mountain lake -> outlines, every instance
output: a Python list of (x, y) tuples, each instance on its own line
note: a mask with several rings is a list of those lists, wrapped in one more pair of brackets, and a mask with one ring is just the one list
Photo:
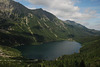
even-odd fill
[(80, 48), (82, 47), (80, 43), (73, 41), (60, 41), (58, 42), (54, 42), (46, 43), (39, 45), (24, 45), (16, 47), (20, 52), (21, 50), (22, 55), (26, 58), (32, 59), (47, 60), (53, 60), (61, 56), (66, 55), (70, 55), (75, 53), (79, 53)]

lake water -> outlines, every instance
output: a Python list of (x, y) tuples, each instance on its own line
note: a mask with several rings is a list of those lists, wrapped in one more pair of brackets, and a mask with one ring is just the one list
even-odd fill
[(77, 42), (73, 41), (62, 41), (58, 42), (55, 42), (47, 43), (39, 45), (28, 45), (18, 46), (17, 49), (21, 51), (23, 56), (30, 59), (36, 59), (49, 60), (53, 60), (63, 55), (69, 55), (74, 53), (78, 53), (80, 48), (81, 48), (81, 44)]

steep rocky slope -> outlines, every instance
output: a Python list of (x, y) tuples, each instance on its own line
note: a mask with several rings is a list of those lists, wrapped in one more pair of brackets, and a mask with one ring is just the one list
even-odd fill
[(50, 13), (40, 8), (40, 9), (31, 10), (27, 8), (19, 3), (12, 0), (0, 0), (0, 45), (15, 46), (21, 45), (38, 44), (45, 42), (56, 41), (60, 40), (71, 39), (71, 40), (76, 38), (77, 37), (91, 36), (98, 35), (98, 32), (94, 33), (95, 32), (81, 25), (83, 27), (80, 27), (80, 25), (76, 25), (71, 23), (72, 22), (66, 21), (66, 22), (59, 19), (57, 17)]

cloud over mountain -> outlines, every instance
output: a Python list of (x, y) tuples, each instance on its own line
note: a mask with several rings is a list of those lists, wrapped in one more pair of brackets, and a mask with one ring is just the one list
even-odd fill
[(89, 11), (87, 8), (87, 12), (82, 13), (80, 12), (80, 8), (79, 7), (74, 5), (76, 3), (74, 2), (78, 2), (74, 0), (75, 1), (69, 0), (44, 0), (46, 1), (42, 0), (26, 0), (36, 6), (42, 6), (44, 9), (49, 11), (54, 14), (58, 17), (62, 19), (72, 19), (70, 20), (74, 19), (72, 20), (81, 19), (86, 19), (93, 18), (95, 13), (97, 12), (94, 11)]
[(26, 1), (32, 4), (33, 5), (34, 5), (32, 8), (40, 7), (52, 13), (58, 17), (59, 18), (63, 20), (68, 20), (66, 19), (71, 20), (72, 20), (80, 23), (84, 25), (87, 23), (84, 21), (92, 19), (97, 18), (97, 14), (96, 10), (92, 10), (89, 8), (84, 9), (81, 13), (81, 10), (79, 6), (75, 6), (75, 4), (81, 2), (78, 0), (18, 0), (21, 1)]

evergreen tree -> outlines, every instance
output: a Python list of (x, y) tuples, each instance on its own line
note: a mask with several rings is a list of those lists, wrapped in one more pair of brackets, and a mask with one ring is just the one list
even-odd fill
[(81, 60), (80, 65), (80, 67), (85, 67), (85, 65), (84, 60)]

